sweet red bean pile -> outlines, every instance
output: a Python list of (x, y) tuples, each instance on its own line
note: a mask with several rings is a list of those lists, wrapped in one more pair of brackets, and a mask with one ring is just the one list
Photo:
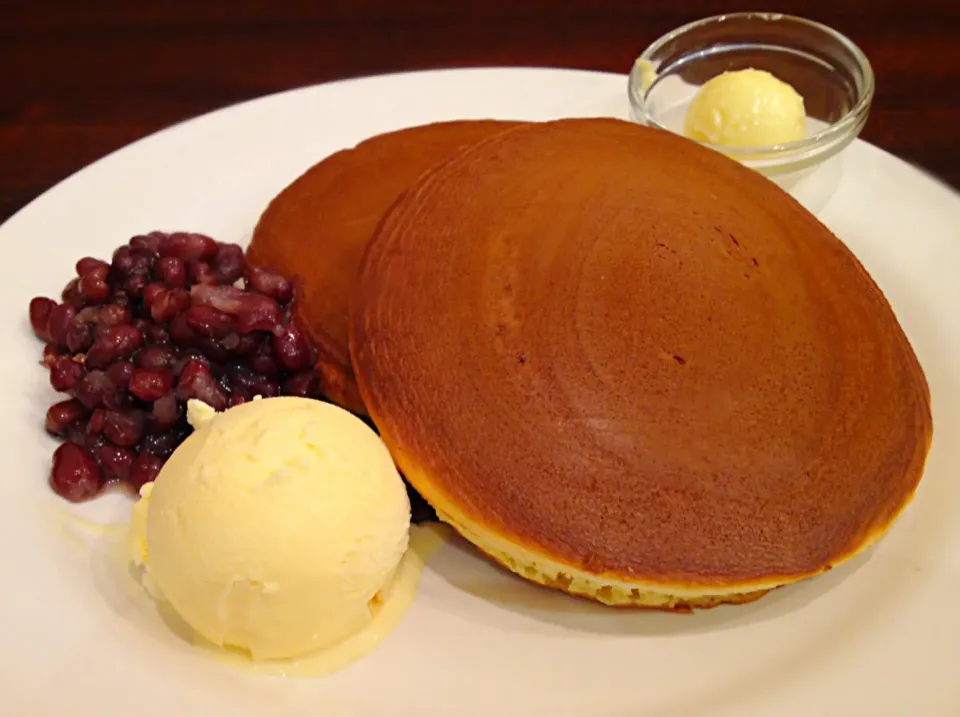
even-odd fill
[(77, 275), (64, 287), (60, 302), (41, 296), (30, 301), (29, 316), (34, 333), (45, 343), (42, 364), (48, 368), (52, 387), (70, 397), (51, 406), (46, 415), (46, 431), (65, 440), (54, 453), (49, 483), (60, 496), (77, 503), (97, 495), (107, 483), (120, 483), (135, 490), (155, 478), (167, 458), (192, 430), (186, 420), (186, 400), (196, 397), (220, 411), (258, 396), (320, 397), (319, 379), (313, 369), (316, 357), (311, 341), (291, 320), (294, 288), (289, 280), (272, 271), (246, 266), (242, 249), (198, 233), (153, 233), (136, 236), (115, 251), (110, 262), (88, 257), (76, 262)]

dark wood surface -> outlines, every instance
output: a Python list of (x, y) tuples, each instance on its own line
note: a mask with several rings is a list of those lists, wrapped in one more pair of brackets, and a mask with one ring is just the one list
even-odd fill
[[(276, 91), (340, 78), (411, 69), (487, 65), (559, 66), (625, 72), (643, 48), (662, 33), (686, 21), (725, 11), (759, 8), (757, 3), (725, 0), (319, 0), (256, 2), (247, 0), (0, 0), (0, 222), (40, 193), (97, 158), (168, 125), (226, 105)], [(859, 43), (874, 64), (879, 87), (864, 138), (960, 187), (960, 4), (955, 0), (790, 0), (759, 7), (798, 14), (830, 24)]]

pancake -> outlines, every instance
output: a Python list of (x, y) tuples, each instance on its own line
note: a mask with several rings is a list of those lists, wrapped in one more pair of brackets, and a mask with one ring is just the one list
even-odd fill
[(882, 536), (915, 493), (933, 434), (929, 393), (923, 370), (883, 293), (848, 249), (797, 202), (761, 176), (684, 138), (615, 120), (579, 119), (524, 126), (467, 149), (422, 177), (386, 215), (363, 259), (352, 306), (350, 350), (364, 402), (405, 476), (447, 522), (490, 557), (527, 579), (607, 604), (680, 610), (753, 600), (773, 588), (823, 573), (858, 553)]
[(309, 333), (318, 350), (318, 369), (325, 395), (333, 402), (356, 413), (365, 414), (349, 360), (348, 339), (348, 303), (361, 254), (386, 209), (428, 168), (464, 147), (512, 127), (515, 123), (486, 120), (448, 122), (415, 127), (373, 137), (350, 149), (338, 152), (315, 165), (280, 193), (264, 211), (255, 230), (247, 256), (250, 265), (268, 267), (298, 279), (296, 321)]

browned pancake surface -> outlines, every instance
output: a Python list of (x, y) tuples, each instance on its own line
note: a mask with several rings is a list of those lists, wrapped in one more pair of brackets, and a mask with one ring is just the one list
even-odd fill
[(365, 412), (356, 387), (348, 351), (348, 305), (360, 257), (383, 213), (423, 172), (452, 153), (513, 126), (513, 122), (483, 121), (447, 122), (415, 127), (380, 135), (324, 159), (283, 190), (268, 206), (256, 227), (248, 253), (250, 264), (269, 267), (298, 279), (297, 318), (311, 336), (319, 349), (318, 367), (329, 399), (355, 412)]
[(682, 138), (613, 120), (568, 120), (519, 128), (461, 153), (425, 176), (388, 213), (365, 257), (353, 304), (351, 349), (364, 401), (405, 474), (427, 499), (500, 536), (588, 572), (674, 585), (737, 585), (795, 580), (821, 571), (855, 552), (886, 529), (912, 495), (919, 480), (932, 431), (928, 389), (921, 368), (885, 297), (847, 248), (799, 204), (758, 174)]

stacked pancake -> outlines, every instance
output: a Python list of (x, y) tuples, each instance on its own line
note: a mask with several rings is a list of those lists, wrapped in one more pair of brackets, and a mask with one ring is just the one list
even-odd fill
[(759, 175), (679, 137), (612, 120), (573, 120), (520, 127), (460, 153), (419, 180), (387, 214), (367, 252), (353, 297), (351, 352), (364, 403), (408, 479), (459, 532), (492, 557), (526, 578), (612, 604), (680, 608), (749, 600), (774, 587), (816, 575), (856, 554), (883, 534), (911, 497), (920, 478), (932, 431), (927, 384), (913, 352), (882, 292), (844, 245), (793, 200)]
[(298, 278), (296, 314), (299, 324), (307, 331), (318, 349), (317, 369), (326, 395), (331, 401), (361, 415), (365, 414), (350, 362), (348, 347), (348, 322), (349, 302), (360, 258), (384, 212), (424, 171), (461, 149), (518, 124), (491, 120), (446, 122), (409, 128), (375, 137), (332, 155), (315, 165), (285, 189), (268, 206), (257, 225), (247, 254), (250, 265), (270, 267), (285, 275)]
[(888, 303), (868, 274), (841, 242), (792, 199), (756, 173), (682, 138), (615, 120), (581, 119), (502, 128), (452, 153), (410, 183), (378, 223), (348, 292), (350, 360), (362, 401), (406, 477), (452, 526), (488, 556), (529, 580), (613, 605), (681, 610), (754, 600), (775, 587), (816, 575), (856, 555), (885, 533), (917, 488), (933, 430), (924, 374)]

